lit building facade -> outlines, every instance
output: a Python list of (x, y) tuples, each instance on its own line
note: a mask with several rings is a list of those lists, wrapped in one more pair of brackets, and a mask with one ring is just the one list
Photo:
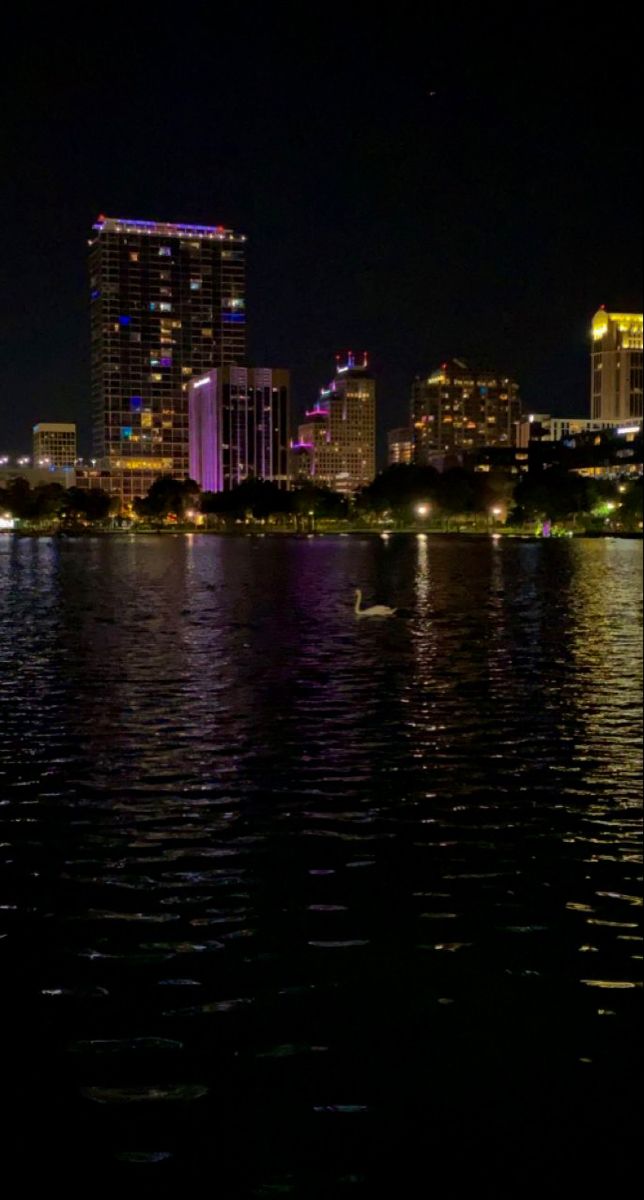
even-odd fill
[(487, 446), (513, 446), (520, 413), (519, 388), (513, 380), (496, 372), (474, 370), (461, 360), (454, 359), (444, 363), (431, 376), (415, 379), (412, 389), (412, 417), (414, 444), (414, 461), (423, 464)]
[[(335, 377), (328, 387), (322, 389), (319, 400), (299, 427), (298, 440), (291, 445), (293, 453), (302, 457), (295, 473), (301, 478), (307, 474), (317, 484), (350, 496), (373, 480), (376, 472), (376, 390), (375, 380), (368, 367), (368, 358), (366, 352), (358, 364), (352, 351), (348, 353), (345, 361), (338, 356)], [(302, 466), (302, 458), (307, 465), (305, 470)]]
[(57, 467), (71, 467), (75, 464), (77, 456), (77, 432), (75, 423), (64, 423), (42, 422), (33, 427), (33, 461), (34, 467), (49, 465)]
[(166, 472), (184, 478), (189, 471), (188, 383), (211, 368), (243, 361), (246, 353), (245, 271), (245, 238), (222, 227), (177, 224), (99, 217), (90, 244), (93, 438), (93, 453), (100, 466), (123, 474), (123, 498), (139, 495), (146, 479)]
[[(615, 421), (580, 418), (560, 418), (541, 413), (534, 413), (523, 416), (517, 424), (516, 446), (525, 450), (533, 441), (556, 442), (572, 439), (588, 433), (616, 429)], [(631, 419), (618, 428), (623, 435), (639, 432), (640, 422)]]
[(223, 366), (190, 381), (188, 389), (189, 405), (189, 474), (204, 491), (227, 491), (250, 478), (262, 478), (286, 489), (289, 484), (289, 445), (290, 373), (282, 369)]
[(406, 427), (389, 430), (388, 437), (388, 465), (409, 464), (413, 461), (413, 440), (412, 431)]
[(643, 314), (612, 313), (600, 308), (593, 318), (591, 332), (591, 417), (596, 420), (606, 421), (615, 426), (636, 418), (641, 419), (643, 414)]

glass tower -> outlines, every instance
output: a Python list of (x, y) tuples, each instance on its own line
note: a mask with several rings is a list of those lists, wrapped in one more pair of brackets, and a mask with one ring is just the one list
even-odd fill
[(596, 420), (608, 421), (615, 425), (643, 416), (643, 318), (641, 314), (607, 312), (604, 308), (600, 308), (592, 320), (591, 381), (591, 417)]
[(126, 480), (166, 472), (184, 478), (189, 471), (188, 386), (190, 378), (222, 365), (243, 362), (246, 355), (245, 269), (245, 237), (221, 227), (119, 219), (100, 216), (94, 226), (90, 246), (92, 396), (94, 457), (106, 468), (123, 473), (123, 495), (141, 493)]
[(264, 479), (286, 489), (289, 484), (289, 435), (290, 375), (287, 369), (225, 366), (191, 381), (189, 385), (190, 475), (207, 491), (227, 491), (248, 479)]

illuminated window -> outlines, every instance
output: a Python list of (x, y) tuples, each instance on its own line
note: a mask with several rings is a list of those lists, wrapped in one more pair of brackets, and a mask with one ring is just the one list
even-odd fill
[(138, 262), (140, 257), (138, 251), (131, 251), (129, 254), (129, 258), (131, 262)]
[(160, 257), (172, 257), (172, 251), (169, 246), (163, 246), (159, 248), (158, 255)]

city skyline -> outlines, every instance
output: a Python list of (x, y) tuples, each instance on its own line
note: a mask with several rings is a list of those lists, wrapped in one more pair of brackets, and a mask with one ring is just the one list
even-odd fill
[[(7, 452), (22, 449), (20, 429), (43, 418), (78, 421), (81, 444), (87, 444), (89, 338), (85, 322), (84, 232), (99, 211), (236, 227), (247, 233), (252, 253), (249, 276), (249, 362), (282, 363), (292, 370), (295, 412), (301, 411), (325, 372), (329, 353), (345, 345), (369, 346), (379, 387), (383, 431), (407, 420), (409, 380), (449, 356), (494, 363), (520, 381), (527, 409), (584, 414), (588, 395), (587, 330), (592, 314), (602, 302), (613, 311), (640, 311), (639, 159), (634, 122), (618, 117), (612, 99), (619, 94), (619, 112), (629, 113), (638, 83), (620, 59), (577, 81), (569, 71), (589, 33), (557, 37), (546, 59), (502, 55), (465, 33), (456, 73), (449, 66), (449, 25), (433, 27), (431, 40), (417, 36), (424, 25), (362, 30), (356, 61), (336, 52), (328, 27), (302, 46), (286, 73), (274, 70), (283, 30), (266, 13), (242, 31), (231, 18), (213, 45), (191, 42), (189, 75), (178, 80), (167, 65), (176, 58), (170, 29), (147, 30), (144, 40), (104, 24), (100, 55), (84, 31), (65, 30), (63, 21), (42, 46), (32, 37), (17, 45), (4, 82), (13, 97), (7, 119), (13, 190), (7, 198), (4, 268), (6, 279), (0, 395)], [(238, 37), (253, 88), (238, 87)], [(61, 116), (45, 136), (45, 120), (52, 110)]]

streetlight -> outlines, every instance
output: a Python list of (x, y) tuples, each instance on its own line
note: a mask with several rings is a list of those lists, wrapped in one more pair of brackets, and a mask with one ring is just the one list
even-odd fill
[(421, 518), (428, 516), (430, 511), (430, 504), (422, 502), (416, 505), (416, 515)]
[(502, 516), (503, 510), (499, 505), (494, 506), (489, 510), (491, 518), (492, 529), (494, 529), (495, 524), (500, 518)]

